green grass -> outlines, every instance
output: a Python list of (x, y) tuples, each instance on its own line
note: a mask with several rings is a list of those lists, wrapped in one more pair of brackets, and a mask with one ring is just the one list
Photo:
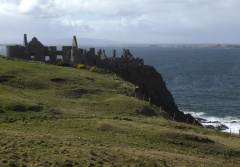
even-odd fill
[(102, 74), (83, 69), (55, 66), (41, 63), (7, 60), (0, 57), (0, 166), (122, 166), (178, 166), (182, 167), (199, 166), (240, 166), (240, 139), (236, 136), (182, 123), (173, 122), (164, 111), (160, 112), (158, 107), (150, 105), (146, 102), (140, 101), (132, 97), (135, 86), (118, 78), (114, 78), (109, 74)]

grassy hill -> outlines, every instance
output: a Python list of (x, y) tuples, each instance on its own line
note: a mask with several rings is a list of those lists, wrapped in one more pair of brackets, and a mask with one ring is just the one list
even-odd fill
[(80, 69), (50, 65), (37, 62), (30, 62), (6, 60), (0, 56), (0, 166), (60, 166), (70, 167), (75, 166), (178, 166), (182, 167), (191, 166), (240, 166), (240, 137), (207, 129), (197, 126), (175, 122), (163, 111), (159, 111), (159, 108), (144, 101), (140, 101), (133, 97), (136, 86), (110, 74), (106, 74)]

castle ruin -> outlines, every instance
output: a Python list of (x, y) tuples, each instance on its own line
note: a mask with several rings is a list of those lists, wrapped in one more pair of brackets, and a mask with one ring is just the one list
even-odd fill
[(138, 58), (134, 58), (128, 49), (123, 49), (121, 57), (116, 57), (116, 50), (112, 50), (112, 56), (108, 58), (105, 53), (105, 50), (99, 49), (96, 55), (95, 48), (91, 48), (87, 50), (78, 47), (76, 36), (73, 35), (72, 46), (62, 46), (62, 50), (57, 50), (57, 46), (44, 46), (35, 36), (29, 43), (27, 40), (27, 36), (28, 35), (24, 34), (23, 45), (12, 45), (6, 46), (7, 52), (7, 57), (20, 59), (37, 61), (48, 62), (55, 64), (60, 61), (67, 62), (71, 64), (84, 64), (88, 66), (96, 66), (101, 68), (116, 67), (122, 69), (129, 67), (133, 68), (137, 68), (144, 65), (143, 59)]

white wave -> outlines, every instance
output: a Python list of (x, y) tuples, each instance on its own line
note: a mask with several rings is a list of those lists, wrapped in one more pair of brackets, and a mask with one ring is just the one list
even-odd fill
[(213, 125), (215, 127), (222, 125), (226, 125), (229, 129), (223, 130), (223, 132), (234, 133), (239, 134), (240, 132), (240, 119), (238, 118), (233, 117), (229, 116), (223, 118), (211, 116), (207, 116), (206, 113), (202, 112), (183, 112), (186, 114), (190, 114), (194, 117), (196, 118), (200, 118), (205, 120), (207, 120), (202, 122), (203, 125)]
[(199, 118), (203, 118), (206, 114), (203, 112), (184, 112), (184, 114), (190, 114), (194, 117), (197, 118), (201, 117)]

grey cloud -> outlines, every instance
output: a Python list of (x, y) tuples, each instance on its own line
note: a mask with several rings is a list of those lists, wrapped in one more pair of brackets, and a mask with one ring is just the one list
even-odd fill
[(124, 39), (128, 38), (134, 41), (164, 42), (187, 41), (194, 42), (206, 40), (206, 42), (223, 41), (231, 41), (240, 43), (238, 30), (240, 27), (239, 17), (240, 13), (240, 0), (216, 0), (212, 1), (206, 0), (127, 0), (73, 0), (69, 1), (63, 0), (0, 0), (0, 20), (2, 25), (7, 25), (7, 28), (0, 27), (0, 31), (2, 38), (7, 32), (23, 34), (23, 31), (34, 33), (45, 34), (52, 37), (56, 32), (62, 35), (77, 34), (84, 36), (113, 39), (113, 38)]

